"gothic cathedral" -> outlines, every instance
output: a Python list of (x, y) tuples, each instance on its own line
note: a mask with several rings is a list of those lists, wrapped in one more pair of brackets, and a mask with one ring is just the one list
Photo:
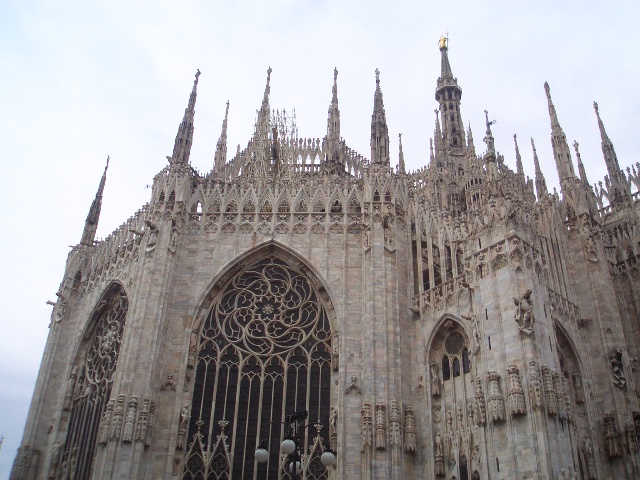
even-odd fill
[(428, 166), (407, 173), (400, 140), (398, 165), (392, 168), (380, 76), (376, 70), (370, 159), (351, 149), (341, 137), (336, 69), (324, 138), (299, 138), (293, 115), (270, 109), (270, 68), (254, 132), (246, 147), (227, 160), (227, 116), (223, 123), (212, 170), (203, 175), (190, 166), (198, 73), (167, 165), (154, 178), (150, 201), (104, 240), (95, 240), (107, 168), (87, 217), (81, 241), (69, 253), (22, 442), (12, 469), (11, 479), (433, 479), (454, 480), (640, 478), (640, 278), (639, 165), (623, 170), (594, 103), (608, 175), (598, 186), (590, 187), (576, 142), (574, 146), (578, 173), (551, 97), (549, 85), (545, 84), (551, 127), (551, 142), (562, 192), (549, 192), (532, 142), (536, 180), (526, 179), (515, 135), (515, 171), (496, 152), (488, 115), (482, 155), (477, 153), (470, 128), (465, 131), (460, 108), (462, 91), (451, 70), (446, 39), (440, 40), (441, 72), (434, 92), (438, 107)]

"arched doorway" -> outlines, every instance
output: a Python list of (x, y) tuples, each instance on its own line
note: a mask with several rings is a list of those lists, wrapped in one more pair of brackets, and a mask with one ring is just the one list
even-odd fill
[[(317, 434), (312, 425), (318, 421), (327, 426), (329, 422), (331, 371), (331, 329), (324, 304), (307, 275), (275, 255), (268, 255), (240, 271), (224, 286), (213, 303), (200, 330), (195, 368), (194, 390), (191, 405), (183, 479), (218, 479), (289, 478), (277, 454), (284, 431), (280, 423), (287, 415), (299, 410), (307, 410), (311, 426), (305, 434), (304, 452), (308, 452)], [(268, 463), (257, 465), (252, 458), (262, 433), (265, 437), (271, 455)], [(305, 478), (327, 478), (324, 469), (317, 469), (315, 458), (306, 461)]]

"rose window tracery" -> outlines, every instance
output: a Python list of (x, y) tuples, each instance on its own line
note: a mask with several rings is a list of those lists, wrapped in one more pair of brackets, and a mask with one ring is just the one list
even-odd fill
[[(265, 464), (255, 464), (253, 454), (258, 445), (261, 429), (273, 421), (283, 421), (285, 415), (303, 409), (308, 410), (310, 424), (319, 421), (328, 425), (330, 401), (331, 367), (331, 329), (325, 308), (307, 277), (276, 256), (269, 256), (242, 271), (225, 286), (203, 323), (198, 344), (195, 380), (183, 474), (184, 479), (232, 478), (236, 479), (290, 478), (289, 472), (283, 469), (278, 453), (284, 431), (278, 422), (264, 428), (271, 457)], [(221, 430), (219, 426), (223, 420), (228, 438), (228, 463), (212, 460), (222, 458), (219, 451), (213, 456)], [(314, 456), (310, 455), (305, 467), (307, 478), (326, 478), (326, 473), (315, 472)], [(309, 453), (317, 434), (310, 428), (305, 432), (304, 453)]]

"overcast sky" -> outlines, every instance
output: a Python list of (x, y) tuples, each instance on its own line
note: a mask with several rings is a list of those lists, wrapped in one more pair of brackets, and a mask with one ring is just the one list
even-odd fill
[(601, 115), (623, 168), (638, 160), (636, 139), (640, 113), (640, 3), (593, 1), (482, 2), (322, 1), (203, 2), (189, 1), (33, 1), (3, 0), (0, 4), (0, 135), (1, 143), (0, 210), (4, 225), (1, 243), (0, 334), (0, 434), (6, 437), (0, 455), (0, 478), (7, 478), (20, 440), (47, 334), (51, 308), (45, 300), (55, 300), (70, 245), (77, 244), (107, 156), (112, 156), (97, 236), (104, 238), (149, 199), (151, 179), (167, 163), (197, 68), (201, 69), (191, 162), (200, 172), (210, 171), (227, 99), (230, 103), (228, 152), (235, 153), (237, 143), (244, 148), (252, 132), (256, 109), (260, 106), (268, 67), (272, 66), (271, 107), (296, 111), (300, 137), (323, 137), (335, 66), (339, 69), (338, 88), (342, 134), (348, 145), (368, 158), (375, 69), (379, 68), (391, 142), (392, 163), (397, 163), (397, 136), (400, 131), (408, 170), (426, 165), (434, 123), (434, 91), (440, 67), (439, 36), (449, 31), (451, 67), (463, 91), (461, 110), (466, 125), (471, 124), (478, 153), (483, 151), (484, 108), (497, 123), (493, 128), (497, 148), (514, 169), (513, 133), (517, 134), (527, 176), (534, 176), (529, 137), (534, 137), (548, 185), (558, 185), (550, 142), (550, 127), (543, 83), (548, 80), (561, 124), (569, 141), (578, 140), (591, 184), (606, 174), (592, 101), (599, 101)]

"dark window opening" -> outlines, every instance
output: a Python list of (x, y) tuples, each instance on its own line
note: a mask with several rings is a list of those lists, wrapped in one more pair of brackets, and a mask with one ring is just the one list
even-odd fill
[(444, 355), (442, 362), (442, 369), (443, 381), (447, 381), (451, 378), (450, 367), (450, 362), (448, 356)]

